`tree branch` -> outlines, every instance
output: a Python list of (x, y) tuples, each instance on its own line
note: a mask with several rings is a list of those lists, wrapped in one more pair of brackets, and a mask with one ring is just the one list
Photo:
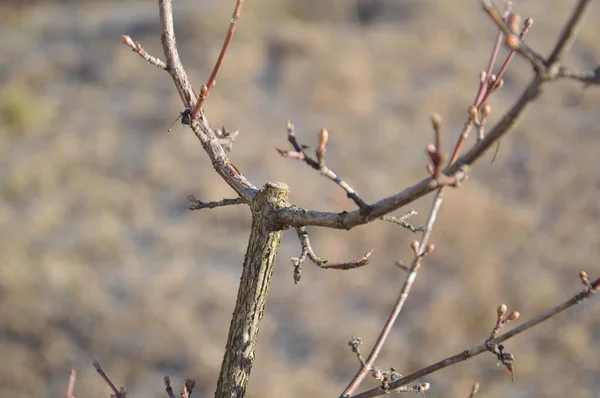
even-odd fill
[[(390, 384), (390, 389), (394, 390), (434, 372), (459, 362), (461, 362), (487, 351), (490, 343), (497, 345), (535, 326), (560, 313), (581, 303), (585, 300), (594, 296), (600, 288), (600, 278), (598, 278), (585, 289), (564, 302), (559, 304), (545, 312), (537, 316), (492, 340), (488, 340), (476, 346), (421, 369)], [(381, 387), (369, 390), (354, 396), (354, 398), (368, 398), (386, 394), (390, 392)]]
[(410, 245), (414, 253), (414, 257), (400, 292), (398, 299), (375, 344), (365, 363), (361, 363), (361, 368), (349, 384), (341, 395), (341, 397), (349, 397), (358, 387), (373, 367), (376, 359), (381, 351), (383, 345), (389, 334), (405, 303), (416, 279), (417, 273), (421, 265), (421, 259), (434, 250), (434, 246), (427, 243), (432, 229), (443, 200), (443, 189), (438, 190), (425, 228), (422, 234), (420, 242), (415, 241)]
[(550, 56), (548, 57), (547, 64), (549, 66), (559, 61), (559, 60), (563, 53), (569, 49), (575, 37), (575, 34), (577, 27), (581, 21), (586, 9), (590, 2), (589, 0), (579, 0), (568, 21), (565, 25)]
[(369, 262), (369, 258), (373, 251), (373, 249), (359, 257), (351, 261), (343, 263), (329, 263), (328, 260), (318, 257), (313, 250), (307, 231), (305, 227), (296, 227), (297, 234), (301, 244), (302, 250), (300, 257), (293, 257), (291, 260), (294, 267), (294, 280), (296, 284), (300, 282), (302, 270), (302, 265), (306, 258), (307, 257), (316, 265), (320, 268), (325, 269), (347, 270), (361, 267), (367, 265)]
[[(250, 202), (257, 192), (256, 188), (229, 160), (219, 141), (219, 138), (209, 124), (202, 113), (197, 119), (190, 120), (190, 126), (198, 138), (217, 172), (225, 181), (246, 203)], [(196, 104), (196, 96), (181, 62), (176, 45), (174, 30), (171, 0), (159, 0), (159, 7), (162, 32), (161, 40), (167, 63), (167, 68), (174, 82), (186, 109), (192, 109)]]

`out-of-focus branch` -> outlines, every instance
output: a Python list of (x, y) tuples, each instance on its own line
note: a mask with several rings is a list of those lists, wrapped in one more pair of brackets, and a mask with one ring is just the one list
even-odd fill
[(474, 383), (471, 390), (469, 397), (470, 398), (474, 398), (478, 392), (479, 390), (479, 383)]
[[(432, 373), (452, 365), (466, 360), (489, 350), (490, 344), (497, 345), (525, 331), (568, 309), (573, 307), (594, 296), (600, 288), (600, 277), (591, 283), (587, 278), (587, 274), (582, 273), (582, 281), (586, 287), (585, 289), (564, 302), (559, 304), (554, 307), (505, 333), (491, 340), (487, 340), (483, 343), (454, 355), (417, 371), (398, 380), (389, 385), (392, 390), (401, 387)], [(353, 396), (355, 398), (368, 398), (386, 394), (390, 391), (385, 391), (382, 387), (378, 387)]]
[(563, 53), (569, 49), (575, 37), (576, 30), (581, 21), (586, 9), (590, 2), (590, 0), (579, 0), (570, 17), (563, 29), (557, 41), (557, 43), (554, 47), (551, 54), (548, 58), (547, 63), (549, 66), (560, 60)]
[(588, 85), (600, 85), (600, 67), (590, 71), (581, 71), (575, 70), (565, 67), (560, 67), (558, 74), (558, 76), (564, 78), (568, 78), (580, 81)]
[(117, 389), (115, 385), (104, 371), (99, 362), (100, 361), (94, 360), (93, 365), (97, 372), (107, 384), (114, 393), (111, 397), (118, 398), (126, 398), (126, 391), (124, 387)]
[(71, 369), (68, 386), (66, 396), (66, 398), (74, 398), (74, 396), (73, 396), (76, 380), (76, 371), (73, 369)]

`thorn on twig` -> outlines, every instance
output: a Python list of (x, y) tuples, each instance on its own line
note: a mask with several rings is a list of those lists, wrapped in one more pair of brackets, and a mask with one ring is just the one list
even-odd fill
[(360, 267), (368, 264), (368, 260), (373, 251), (373, 249), (359, 257), (349, 262), (343, 263), (337, 263), (331, 264), (326, 260), (319, 257), (315, 254), (308, 236), (308, 233), (305, 227), (297, 227), (296, 231), (302, 247), (302, 251), (300, 256), (291, 258), (294, 269), (294, 280), (296, 284), (300, 282), (303, 263), (307, 256), (314, 264), (323, 269), (327, 269), (346, 270)]
[(93, 360), (93, 365), (96, 370), (113, 392), (114, 394), (111, 395), (111, 398), (126, 398), (126, 391), (124, 387), (117, 389), (113, 382), (110, 379), (106, 373), (105, 373), (100, 364), (98, 360)]
[(241, 204), (245, 203), (242, 197), (234, 198), (224, 198), (223, 200), (214, 202), (205, 202), (199, 201), (193, 194), (189, 194), (185, 197), (190, 203), (188, 207), (189, 210), (198, 210), (207, 208), (212, 209), (218, 207), (233, 205)]

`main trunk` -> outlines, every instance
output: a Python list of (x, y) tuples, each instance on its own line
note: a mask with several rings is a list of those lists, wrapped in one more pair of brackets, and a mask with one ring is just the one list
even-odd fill
[(268, 183), (256, 196), (251, 206), (252, 212), (252, 228), (245, 257), (236, 303), (229, 331), (227, 344), (215, 395), (216, 398), (240, 398), (245, 395), (247, 384), (254, 358), (259, 329), (267, 300), (274, 264), (282, 233), (281, 227), (275, 223), (274, 213), (282, 202), (287, 200), (289, 189), (285, 184), (275, 183)]

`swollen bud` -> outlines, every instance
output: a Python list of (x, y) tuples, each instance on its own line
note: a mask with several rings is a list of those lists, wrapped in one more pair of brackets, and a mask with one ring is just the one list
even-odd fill
[(505, 304), (501, 304), (497, 309), (498, 318), (502, 318), (505, 314), (507, 310), (507, 306)]

